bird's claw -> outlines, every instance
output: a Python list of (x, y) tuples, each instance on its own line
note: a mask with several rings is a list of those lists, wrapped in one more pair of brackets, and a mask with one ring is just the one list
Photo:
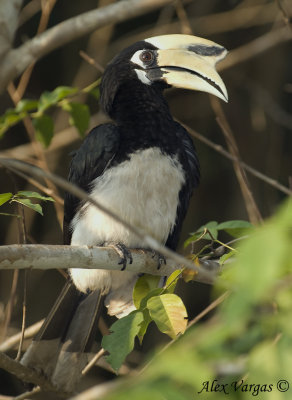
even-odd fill
[(128, 261), (130, 265), (131, 263), (132, 265), (133, 259), (132, 255), (130, 251), (124, 244), (120, 243), (106, 243), (106, 245), (112, 248), (116, 251), (120, 258), (120, 260), (117, 264), (122, 265), (121, 271), (125, 270), (128, 263)]
[(166, 260), (165, 256), (156, 251), (152, 251), (152, 258), (157, 257), (158, 259), (158, 263), (157, 267), (158, 271), (160, 269), (162, 264), (166, 265)]

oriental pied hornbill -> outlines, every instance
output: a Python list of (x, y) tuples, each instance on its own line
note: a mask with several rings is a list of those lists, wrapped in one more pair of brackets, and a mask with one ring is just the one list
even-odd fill
[[(215, 69), (215, 64), (226, 56), (226, 50), (221, 46), (208, 40), (193, 36), (176, 34), (155, 37), (138, 42), (124, 50), (114, 58), (105, 70), (100, 87), (101, 105), (114, 122), (95, 127), (90, 133), (72, 159), (69, 180), (84, 189), (130, 224), (141, 228), (161, 243), (172, 249), (176, 248), (180, 231), (192, 191), (199, 183), (199, 167), (196, 152), (187, 131), (173, 119), (163, 94), (164, 89), (172, 86), (207, 92), (227, 101), (227, 92), (224, 84)], [(54, 384), (69, 392), (77, 381), (92, 349), (97, 328), (97, 320), (101, 304), (105, 303), (110, 314), (120, 317), (133, 310), (132, 291), (138, 275), (128, 271), (114, 271), (75, 269), (70, 272), (73, 283), (67, 284), (41, 329), (22, 359), (22, 363), (41, 371), (50, 378)], [(67, 192), (65, 200), (64, 231), (64, 243), (75, 245), (111, 245), (121, 253), (124, 267), (130, 254), (127, 248), (145, 248), (144, 244), (135, 235), (90, 204), (82, 202)]]

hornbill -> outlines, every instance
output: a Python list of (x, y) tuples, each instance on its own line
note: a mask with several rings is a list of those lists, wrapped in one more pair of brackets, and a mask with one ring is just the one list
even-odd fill
[[(189, 35), (174, 34), (154, 37), (135, 43), (118, 54), (106, 67), (100, 86), (100, 105), (114, 122), (94, 127), (72, 159), (69, 176), (71, 182), (86, 190), (93, 197), (131, 224), (139, 227), (170, 249), (175, 249), (192, 192), (199, 182), (199, 166), (196, 151), (186, 130), (173, 119), (163, 93), (165, 89), (171, 86), (207, 92), (227, 101), (227, 92), (224, 84), (215, 69), (216, 63), (225, 57), (227, 52), (224, 47), (205, 39)], [(81, 372), (94, 348), (98, 317), (102, 303), (108, 307), (108, 313), (120, 317), (127, 314), (133, 309), (132, 292), (138, 276), (135, 272), (79, 269), (71, 269), (71, 280), (66, 285), (42, 327), (22, 359), (23, 364), (43, 372), (58, 387), (70, 392), (78, 380)], [(124, 227), (91, 205), (67, 193), (65, 197), (64, 228), (64, 244), (112, 246), (119, 252), (124, 269), (131, 256), (129, 248), (145, 248), (145, 244)]]

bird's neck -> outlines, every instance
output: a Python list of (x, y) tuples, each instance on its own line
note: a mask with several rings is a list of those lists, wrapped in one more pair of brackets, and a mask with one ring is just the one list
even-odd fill
[(163, 96), (162, 90), (158, 90), (144, 84), (138, 85), (129, 83), (119, 89), (115, 97), (112, 116), (115, 121), (121, 128), (123, 134), (136, 142), (138, 141), (161, 144), (168, 141), (167, 137), (173, 130), (174, 121), (172, 117), (167, 103)]

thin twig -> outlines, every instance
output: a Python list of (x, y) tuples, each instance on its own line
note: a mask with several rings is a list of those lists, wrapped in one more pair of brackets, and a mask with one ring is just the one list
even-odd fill
[(181, 25), (181, 33), (184, 34), (192, 34), (192, 31), (190, 23), (186, 12), (181, 0), (177, 0), (175, 3), (175, 7), (176, 13), (180, 21)]
[[(8, 338), (2, 343), (0, 345), (0, 352), (6, 352), (11, 349), (15, 347), (19, 342), (21, 340), (22, 332), (18, 332), (18, 333)], [(32, 337), (38, 332), (44, 321), (44, 318), (36, 323), (25, 329), (24, 334), (24, 339), (27, 339)]]
[(286, 26), (271, 31), (229, 52), (228, 56), (218, 64), (217, 70), (222, 71), (249, 60), (252, 58), (259, 56), (266, 51), (284, 42), (292, 40), (292, 36)]
[[(23, 120), (23, 123), (25, 127), (26, 131), (31, 142), (34, 153), (37, 159), (37, 165), (47, 171), (49, 171), (48, 165), (45, 157), (44, 150), (41, 144), (36, 140), (34, 127), (30, 117), (26, 116)], [(15, 105), (16, 105), (20, 99), (14, 85), (11, 81), (7, 89), (9, 94)], [(63, 224), (63, 208), (58, 202), (54, 202), (54, 206), (56, 210), (57, 218), (61, 228)], [(47, 185), (49, 189), (53, 191), (58, 195), (58, 191), (57, 188), (53, 182), (45, 179)]]
[(52, 197), (55, 201), (59, 203), (63, 208), (64, 204), (64, 200), (52, 190), (41, 184), (39, 182), (25, 174), (19, 170), (13, 169), (10, 170), (14, 172), (13, 173), (21, 177), (27, 181), (29, 183), (34, 186), (48, 196)]
[(187, 329), (188, 329), (195, 324), (213, 310), (221, 304), (230, 294), (230, 293), (231, 292), (227, 291), (220, 296), (211, 303), (200, 313), (192, 320), (189, 323), (187, 327)]
[(23, 297), (22, 316), (22, 322), (21, 335), (18, 350), (17, 355), (15, 359), (17, 361), (19, 361), (21, 357), (23, 344), (25, 331), (26, 327), (26, 314), (27, 308), (26, 310), (27, 294), (27, 282), (29, 270), (25, 270), (24, 273), (24, 280)]
[(100, 350), (92, 359), (86, 366), (82, 371), (82, 375), (83, 375), (87, 374), (90, 369), (95, 365), (97, 361), (107, 353), (107, 351), (102, 348)]
[(31, 390), (21, 394), (21, 395), (14, 397), (13, 400), (26, 400), (32, 397), (41, 392), (41, 387), (37, 386)]
[(188, 131), (190, 135), (199, 140), (203, 143), (228, 159), (232, 161), (236, 161), (248, 172), (252, 175), (263, 181), (276, 189), (288, 195), (292, 196), (292, 190), (281, 184), (277, 181), (275, 179), (271, 178), (252, 167), (240, 160), (236, 157), (232, 155), (221, 146), (221, 145), (214, 143), (204, 136), (193, 129), (189, 126), (178, 120), (179, 123), (184, 126), (187, 131)]
[[(262, 221), (261, 215), (257, 206), (254, 198), (250, 189), (247, 177), (243, 169), (238, 161), (234, 161), (233, 164), (234, 170), (238, 180), (245, 203), (246, 209), (250, 220), (253, 224), (257, 224)], [(239, 151), (234, 135), (228, 122), (226, 118), (221, 104), (217, 98), (210, 97), (211, 104), (214, 111), (216, 115), (216, 119), (221, 129), (227, 144), (229, 151), (236, 159), (240, 159)]]
[[(52, 11), (57, 0), (46, 0), (45, 2), (41, 1), (41, 16), (39, 24), (36, 35), (38, 35), (45, 31), (47, 27), (49, 20), (50, 15)], [(16, 97), (20, 100), (23, 96), (28, 84), (35, 65), (35, 63), (33, 63), (24, 71), (19, 81), (15, 94)]]
[(81, 50), (79, 53), (82, 58), (88, 63), (96, 68), (99, 72), (103, 73), (104, 71), (104, 67), (102, 66), (95, 60), (91, 57), (85, 52)]
[(15, 302), (16, 296), (16, 291), (19, 274), (19, 270), (14, 270), (12, 281), (10, 293), (9, 300), (6, 307), (5, 314), (5, 318), (3, 326), (2, 335), (2, 337), (5, 337), (11, 319), (13, 307)]

